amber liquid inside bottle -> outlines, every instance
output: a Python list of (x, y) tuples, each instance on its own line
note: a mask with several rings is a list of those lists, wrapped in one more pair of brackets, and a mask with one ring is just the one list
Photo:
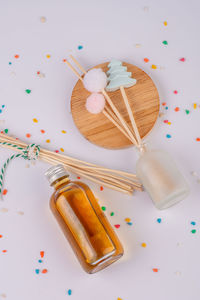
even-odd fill
[(104, 268), (120, 258), (123, 254), (123, 248), (119, 240), (103, 212), (92, 192), (87, 185), (81, 182), (71, 182), (67, 177), (63, 177), (56, 180), (53, 184), (55, 191), (51, 198), (50, 205), (52, 211), (63, 231), (63, 232), (69, 241), (76, 255), (85, 271), (89, 273), (94, 273)]

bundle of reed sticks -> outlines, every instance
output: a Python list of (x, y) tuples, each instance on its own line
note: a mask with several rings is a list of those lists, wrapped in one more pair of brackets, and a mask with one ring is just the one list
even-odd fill
[[(80, 160), (44, 149), (41, 148), (39, 155), (39, 159), (44, 161), (53, 165), (59, 164), (63, 164), (65, 168), (69, 171), (78, 175), (86, 178), (94, 182), (124, 193), (132, 194), (134, 190), (142, 190), (142, 186), (135, 174), (133, 174), (117, 170), (110, 169)], [(0, 146), (21, 152), (26, 149), (28, 145), (20, 140), (0, 132)], [(16, 145), (22, 149), (20, 150), (8, 144)]]

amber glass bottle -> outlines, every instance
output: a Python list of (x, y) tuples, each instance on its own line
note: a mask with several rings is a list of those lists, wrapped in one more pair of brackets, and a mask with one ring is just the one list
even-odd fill
[(49, 181), (50, 185), (54, 187), (55, 191), (51, 197), (50, 204), (51, 209), (73, 249), (84, 270), (89, 273), (94, 273), (104, 268), (119, 259), (123, 254), (123, 248), (119, 240), (107, 219), (101, 209), (95, 197), (89, 187), (85, 184), (79, 181), (77, 182), (70, 181), (68, 174), (62, 165), (58, 165), (49, 169), (45, 174)]

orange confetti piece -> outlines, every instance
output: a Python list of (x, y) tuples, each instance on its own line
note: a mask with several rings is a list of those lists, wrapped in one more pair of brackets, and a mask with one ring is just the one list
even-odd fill
[(129, 218), (125, 218), (126, 223), (127, 222), (131, 222), (131, 219)]
[(59, 149), (61, 150), (59, 151), (64, 152), (64, 149), (62, 148)]
[(174, 110), (177, 112), (180, 110), (179, 106), (178, 108), (177, 106)]
[(163, 22), (164, 26), (167, 26), (168, 25), (167, 21), (165, 21)]
[(50, 54), (47, 54), (46, 57), (47, 58), (49, 59), (51, 56)]
[(153, 268), (153, 270), (152, 268), (153, 272), (158, 272), (160, 270), (157, 268)]
[(162, 102), (162, 105), (165, 106), (166, 104), (166, 102)]
[(27, 138), (30, 138), (31, 136), (30, 132), (29, 134), (28, 132), (26, 135)]
[(196, 141), (198, 141), (199, 143), (200, 139), (199, 136), (198, 138), (197, 136)]
[(50, 139), (48, 139), (47, 138), (46, 143), (50, 143)]
[(147, 246), (146, 243), (142, 243), (141, 246), (145, 248)]
[(42, 272), (44, 274), (48, 272), (48, 270), (47, 269), (43, 269)]
[(153, 64), (151, 66), (152, 69), (157, 69), (157, 66)]
[(148, 58), (144, 58), (144, 62), (146, 63), (150, 61), (149, 60)]
[(17, 54), (14, 56), (17, 60), (19, 57), (19, 55)]
[(6, 253), (8, 251), (6, 250), (2, 250), (3, 253)]
[(64, 134), (67, 132), (64, 130), (60, 131)]
[(0, 238), (2, 238), (4, 236), (0, 234)]
[(44, 132), (46, 131), (42, 129), (40, 130), (42, 134), (46, 133)]
[(100, 191), (103, 191), (104, 190), (103, 186), (100, 186)]
[(44, 256), (44, 251), (40, 251), (40, 255), (42, 259)]
[(6, 195), (8, 191), (7, 189), (4, 189), (2, 193), (4, 195)]
[(38, 123), (38, 120), (35, 118), (33, 118), (33, 122), (36, 123)]
[(197, 103), (194, 103), (193, 106), (194, 109), (198, 108), (197, 107)]

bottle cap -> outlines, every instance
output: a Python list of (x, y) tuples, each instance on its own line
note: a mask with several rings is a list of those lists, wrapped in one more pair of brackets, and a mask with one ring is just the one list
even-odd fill
[(50, 184), (50, 185), (58, 179), (65, 176), (65, 177), (69, 177), (69, 175), (66, 171), (63, 165), (59, 164), (59, 165), (54, 166), (48, 169), (45, 173), (45, 175), (48, 180)]

